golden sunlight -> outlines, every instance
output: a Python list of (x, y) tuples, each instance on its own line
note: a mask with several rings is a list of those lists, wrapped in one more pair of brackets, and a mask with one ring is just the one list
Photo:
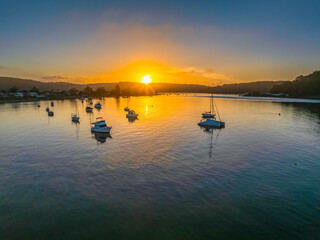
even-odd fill
[(146, 75), (141, 78), (141, 83), (143, 83), (147, 84), (151, 83), (152, 80), (150, 75)]

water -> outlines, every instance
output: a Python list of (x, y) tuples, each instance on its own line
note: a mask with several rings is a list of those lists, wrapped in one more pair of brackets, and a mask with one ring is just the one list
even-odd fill
[[(320, 222), (320, 103), (288, 103), (217, 98), (216, 103), (227, 128), (210, 132), (199, 128), (198, 124), (202, 112), (209, 109), (209, 98), (191, 95), (174, 96), (134, 97), (129, 98), (129, 106), (139, 114), (139, 119), (134, 122), (127, 121), (123, 109), (127, 104), (127, 99), (107, 98), (101, 101), (102, 109), (91, 114), (85, 112), (86, 103), (76, 100), (55, 101), (54, 116), (49, 118), (45, 109), (50, 102), (36, 102), (0, 105), (0, 239), (298, 239), (318, 239)], [(105, 138), (90, 133), (90, 122), (101, 115), (112, 127), (111, 137)], [(81, 124), (72, 124), (70, 114), (78, 108)]]

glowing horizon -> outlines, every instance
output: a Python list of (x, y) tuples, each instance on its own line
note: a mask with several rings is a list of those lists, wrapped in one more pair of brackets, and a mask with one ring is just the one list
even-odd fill
[[(16, 5), (10, 1), (5, 2), (0, 10), (0, 51), (0, 76), (7, 76), (33, 79), (47, 82), (60, 81), (79, 83), (92, 83), (126, 81), (139, 82), (142, 74), (151, 74), (153, 82), (192, 83), (212, 86), (231, 83), (278, 80), (291, 80), (300, 75), (304, 75), (319, 69), (320, 55), (320, 33), (316, 23), (320, 17), (314, 10), (320, 7), (320, 3), (292, 3), (288, 4), (280, 3), (240, 4), (234, 0), (227, 4), (219, 1), (205, 1), (201, 4), (194, 2), (185, 3), (182, 9), (180, 4), (173, 1), (161, 3), (137, 1), (133, 4), (129, 1), (113, 3), (93, 0), (89, 3), (69, 1), (65, 4), (54, 2), (40, 4), (32, 0), (25, 4)], [(295, 18), (298, 14), (303, 21)]]

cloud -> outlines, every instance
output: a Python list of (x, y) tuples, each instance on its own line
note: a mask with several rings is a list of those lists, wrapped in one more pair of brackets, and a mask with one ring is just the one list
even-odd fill
[(89, 78), (83, 77), (72, 77), (57, 75), (51, 75), (49, 76), (45, 76), (41, 77), (41, 80), (48, 82), (63, 82), (80, 83), (89, 83), (93, 81), (94, 80)]

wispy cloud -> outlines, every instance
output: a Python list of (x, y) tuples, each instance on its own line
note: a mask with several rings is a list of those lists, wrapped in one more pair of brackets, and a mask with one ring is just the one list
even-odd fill
[(90, 83), (94, 81), (94, 79), (87, 78), (83, 77), (72, 77), (57, 75), (51, 75), (49, 76), (45, 76), (41, 77), (41, 81), (42, 80), (46, 82), (63, 82), (80, 83)]

